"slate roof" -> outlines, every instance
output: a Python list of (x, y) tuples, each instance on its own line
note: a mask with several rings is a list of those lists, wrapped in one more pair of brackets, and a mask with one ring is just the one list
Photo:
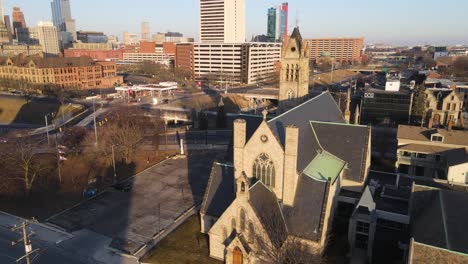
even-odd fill
[(434, 154), (443, 152), (451, 150), (452, 148), (437, 146), (432, 145), (416, 144), (410, 144), (406, 145), (403, 145), (399, 147), (399, 150), (407, 151), (411, 151), (428, 154)]
[(468, 155), (467, 151), (463, 148), (460, 148), (456, 149), (452, 149), (444, 153), (446, 155), (447, 163), (448, 166), (454, 166), (466, 163), (468, 163)]
[(328, 123), (315, 121), (311, 121), (310, 123), (314, 132), (313, 143), (315, 150), (325, 150), (347, 162), (348, 166), (348, 172), (344, 178), (359, 182), (364, 178), (365, 168), (362, 164), (367, 155), (370, 133), (370, 127), (365, 126), (353, 125), (338, 123)]
[(268, 121), (268, 125), (283, 146), (285, 145), (285, 128), (289, 125), (295, 125), (299, 130), (299, 142), (297, 168), (298, 172), (302, 172), (310, 162), (317, 154), (316, 150), (313, 146), (311, 140), (314, 136), (310, 125), (310, 121), (318, 121), (340, 123), (346, 123), (335, 101), (329, 92), (324, 92), (319, 95), (292, 109)]
[(290, 234), (302, 238), (317, 241), (321, 239), (321, 230), (320, 221), (323, 216), (323, 208), (326, 202), (326, 195), (328, 190), (327, 186), (329, 182), (319, 181), (315, 180), (305, 174), (301, 174), (299, 177), (293, 208), (285, 208), (286, 219)]
[(413, 201), (414, 207), (412, 211), (412, 235), (415, 241), (424, 244), (467, 254), (468, 252), (468, 230), (465, 225), (468, 221), (468, 211), (464, 209), (468, 203), (468, 193), (465, 191), (455, 191), (433, 188), (424, 186), (416, 185), (413, 194)]
[(399, 125), (398, 130), (398, 135), (397, 133), (398, 140), (403, 139), (413, 140), (418, 141), (431, 142), (431, 135), (435, 134), (439, 134), (444, 136), (444, 142), (439, 144), (448, 144), (468, 146), (468, 132), (466, 131), (457, 130), (435, 129), (423, 128), (416, 126)]
[(295, 27), (293, 30), (292, 35), (291, 33), (290, 39), (295, 39), (297, 42), (298, 50), (301, 51), (302, 51), (303, 45), (302, 41), (303, 41), (298, 27)]
[(278, 202), (276, 195), (265, 186), (261, 181), (257, 181), (249, 190), (250, 197), (249, 202), (263, 225), (270, 239), (278, 246), (282, 244), (286, 238), (288, 232), (287, 231), (286, 223), (285, 223), (282, 211)]
[(235, 198), (234, 187), (234, 168), (231, 166), (215, 162), (213, 164), (211, 173), (201, 208), (201, 212), (211, 216), (220, 217), (224, 211), (225, 211)]

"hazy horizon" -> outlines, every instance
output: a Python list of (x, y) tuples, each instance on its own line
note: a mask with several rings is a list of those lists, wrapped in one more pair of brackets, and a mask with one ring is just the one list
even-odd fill
[[(468, 1), (445, 0), (444, 4), (445, 10), (440, 9), (436, 1), (410, 0), (412, 1), (396, 0), (390, 4), (386, 4), (380, 1), (364, 0), (341, 0), (327, 1), (289, 0), (289, 30), (298, 24), (304, 38), (333, 37), (364, 37), (366, 44), (377, 43), (384, 43), (394, 45), (468, 45), (468, 23), (459, 23), (455, 17), (464, 18), (464, 11), (468, 9)], [(70, 0), (73, 17), (76, 21), (76, 29), (101, 31), (109, 35), (117, 35), (122, 41), (122, 33), (126, 31), (140, 34), (140, 22), (147, 21), (151, 23), (151, 33), (170, 31), (178, 31), (189, 37), (198, 38), (198, 0), (157, 1), (145, 0), (124, 1), (120, 0), (101, 0), (97, 1), (85, 0)], [(282, 2), (269, 0), (246, 0), (246, 37), (249, 41), (253, 35), (266, 34), (267, 16), (267, 9)], [(50, 0), (35, 0), (32, 4), (30, 0), (3, 0), (4, 15), (11, 15), (13, 6), (19, 6), (24, 13), (28, 26), (35, 26), (39, 20), (51, 20)]]

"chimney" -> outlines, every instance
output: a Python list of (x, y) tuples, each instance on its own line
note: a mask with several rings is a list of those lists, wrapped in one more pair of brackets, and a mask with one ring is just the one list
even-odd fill
[(240, 176), (241, 171), (242, 173), (243, 161), (243, 155), (244, 147), (246, 143), (246, 121), (242, 119), (238, 119), (234, 121), (233, 134), (234, 132), (234, 145), (233, 143), (234, 160), (235, 178), (241, 177)]
[(299, 134), (299, 130), (296, 126), (290, 125), (286, 127), (285, 144), (284, 174), (283, 197), (283, 201), (285, 205), (292, 206), (294, 202), (295, 193), (297, 181), (297, 160), (298, 156)]
[(452, 130), (453, 124), (453, 119), (450, 119), (448, 123), (447, 130), (450, 131)]
[(430, 118), (428, 122), (428, 127), (429, 129), (433, 128), (433, 118)]

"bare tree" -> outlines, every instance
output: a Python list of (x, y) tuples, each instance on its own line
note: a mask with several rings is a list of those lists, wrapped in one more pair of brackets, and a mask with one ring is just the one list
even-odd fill
[(39, 156), (37, 153), (41, 151), (41, 146), (38, 144), (26, 139), (17, 139), (7, 145), (8, 151), (5, 156), (8, 165), (5, 168), (8, 172), (10, 180), (20, 181), (24, 186), (24, 196), (28, 198), (40, 174), (51, 168), (50, 164)]
[[(261, 210), (260, 216), (263, 227), (266, 233), (255, 233), (255, 242), (259, 248), (258, 256), (268, 263), (281, 264), (302, 264), (304, 263), (319, 264), (325, 263), (322, 256), (314, 254), (309, 247), (305, 244), (303, 240), (288, 233), (288, 230), (282, 216), (276, 210)], [(292, 209), (291, 211), (282, 213), (292, 214)]]
[(146, 130), (152, 128), (156, 128), (156, 125), (147, 117), (146, 117), (142, 111), (134, 107), (124, 107), (115, 109), (109, 116), (109, 124), (101, 130), (102, 132), (102, 141), (108, 146), (115, 146), (116, 150), (120, 152), (124, 160), (127, 164), (131, 162), (133, 155), (136, 150), (138, 143), (142, 140)]

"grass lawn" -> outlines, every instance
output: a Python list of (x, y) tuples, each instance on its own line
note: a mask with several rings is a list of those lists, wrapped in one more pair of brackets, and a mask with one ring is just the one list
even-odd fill
[(146, 263), (163, 264), (185, 264), (194, 263), (215, 264), (219, 264), (223, 262), (209, 258), (208, 236), (204, 234), (200, 233), (200, 223), (198, 215), (194, 215), (181, 225), (158, 244), (148, 255), (144, 257), (142, 262)]
[[(335, 70), (333, 73), (333, 83), (335, 83), (343, 80), (349, 77), (358, 75), (360, 74), (352, 71), (344, 70)], [(329, 73), (325, 73), (319, 74), (314, 76), (314, 82), (313, 80), (314, 85), (327, 85), (332, 84), (331, 77), (331, 73), (327, 72)]]
[(65, 120), (70, 118), (84, 110), (84, 106), (83, 105), (73, 104), (65, 104), (61, 106), (60, 107), (55, 116), (56, 116), (55, 119), (58, 122), (62, 121), (62, 118), (66, 119)]
[(84, 107), (82, 105), (72, 104), (66, 104), (61, 107), (59, 101), (49, 100), (34, 100), (27, 103), (22, 97), (0, 97), (0, 124), (5, 124), (18, 123), (38, 125), (45, 125), (44, 115), (50, 113), (55, 113), (56, 117), (61, 121), (63, 117), (66, 119), (71, 117), (82, 111)]
[(20, 98), (1, 98), (0, 96), (0, 123), (4, 124), (8, 124), (12, 123), (15, 119), (18, 113), (21, 109), (26, 103), (26, 101)]

